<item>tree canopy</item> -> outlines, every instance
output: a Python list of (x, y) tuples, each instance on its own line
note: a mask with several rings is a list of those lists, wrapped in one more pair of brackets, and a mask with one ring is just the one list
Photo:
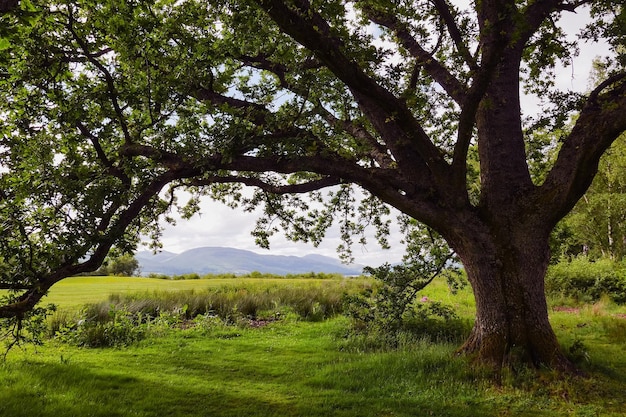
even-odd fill
[(558, 245), (557, 254), (563, 256), (588, 255), (593, 259), (605, 257), (618, 261), (622, 260), (626, 254), (626, 214), (625, 209), (626, 177), (626, 150), (624, 143), (625, 136), (621, 136), (600, 160), (598, 171), (588, 191), (556, 229)]
[[(0, 308), (0, 317), (21, 318), (53, 284), (67, 276), (97, 269), (111, 248), (133, 249), (141, 232), (159, 236), (158, 218), (174, 203), (176, 188), (246, 207), (264, 206), (265, 215), (255, 232), (258, 242), (265, 245), (277, 222), (291, 238), (319, 242), (335, 215), (348, 242), (368, 221), (379, 228), (383, 242), (389, 205), (437, 231), (461, 257), (477, 300), (477, 322), (463, 350), (496, 365), (503, 362), (512, 346), (522, 346), (534, 362), (568, 368), (547, 320), (543, 280), (549, 256), (548, 233), (584, 193), (596, 173), (600, 156), (626, 128), (626, 14), (621, 1), (503, 1), (481, 0), (464, 7), (443, 0), (415, 1), (201, 0), (151, 2), (128, 0), (62, 2), (25, 0), (0, 4), (0, 112), (5, 120), (0, 135), (1, 287), (15, 290)], [(611, 54), (600, 59), (605, 75), (586, 96), (556, 89), (553, 68), (576, 54), (578, 41), (607, 41)], [(530, 175), (543, 131), (561, 131), (556, 156), (539, 182)], [(570, 14), (584, 9), (591, 11), (591, 23), (572, 41), (563, 27)], [(523, 116), (520, 92), (540, 96), (544, 108), (536, 118)], [(259, 189), (251, 198), (241, 196), (241, 184)], [(353, 183), (368, 194), (357, 204)], [(182, 211), (191, 215), (196, 208), (194, 199)], [(576, 121), (569, 129), (565, 124), (576, 113)], [(331, 186), (330, 196), (317, 191)]]

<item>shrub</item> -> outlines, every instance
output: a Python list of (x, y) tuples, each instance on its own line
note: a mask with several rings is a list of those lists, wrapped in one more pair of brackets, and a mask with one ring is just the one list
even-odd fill
[(168, 275), (160, 273), (149, 273), (147, 277), (150, 278), (155, 279), (159, 279), (168, 280), (172, 278)]
[(175, 275), (171, 278), (174, 280), (197, 280), (201, 279), (200, 275), (196, 273), (186, 273), (188, 274)]
[(81, 320), (74, 331), (69, 335), (68, 340), (80, 346), (89, 347), (121, 347), (128, 346), (144, 338), (146, 331), (146, 326), (143, 326), (141, 322), (137, 322), (137, 317), (126, 311), (111, 308), (109, 312), (109, 320), (102, 321), (95, 317), (89, 320)]
[[(351, 337), (360, 340), (359, 344), (377, 349), (388, 348), (398, 348), (408, 340), (421, 340), (426, 339), (439, 342), (448, 341), (460, 341), (468, 332), (468, 325), (459, 318), (452, 308), (436, 301), (423, 300), (418, 297), (419, 291), (432, 281), (432, 278), (425, 278), (411, 266), (397, 266), (383, 265), (382, 267), (369, 270), (378, 281), (378, 285), (359, 294), (345, 296), (345, 313), (351, 320)], [(447, 278), (458, 284), (458, 278)]]
[(564, 260), (549, 267), (546, 277), (546, 291), (549, 295), (570, 297), (583, 302), (591, 302), (599, 300), (604, 294), (617, 303), (626, 303), (626, 265), (607, 259), (600, 259), (593, 261), (586, 257), (577, 257), (570, 260)]

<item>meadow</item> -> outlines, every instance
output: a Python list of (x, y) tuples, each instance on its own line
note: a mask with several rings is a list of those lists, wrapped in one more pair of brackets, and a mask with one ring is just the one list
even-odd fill
[[(253, 298), (259, 303), (252, 320), (244, 320), (241, 314), (229, 320), (206, 313), (188, 319), (189, 301), (179, 314), (153, 320), (141, 339), (116, 347), (91, 348), (70, 342), (57, 334), (42, 345), (11, 349), (0, 369), (0, 416), (8, 416), (324, 416), (626, 416), (626, 308), (603, 299), (592, 304), (565, 304), (563, 300), (552, 300), (551, 321), (565, 350), (587, 372), (587, 377), (562, 379), (548, 370), (510, 369), (497, 387), (487, 371), (470, 366), (465, 359), (453, 355), (458, 342), (434, 343), (426, 337), (409, 337), (393, 349), (370, 349), (351, 336), (350, 319), (319, 307), (336, 301), (345, 293), (360, 291), (372, 284), (368, 279), (260, 278), (212, 279), (169, 281), (144, 278), (84, 277), (68, 279), (53, 288), (46, 301), (58, 304), (57, 317), (74, 318), (88, 302), (95, 306), (128, 305), (145, 298), (175, 299), (210, 294)], [(474, 306), (469, 288), (452, 295), (443, 282), (435, 282), (419, 295), (454, 307), (463, 320), (471, 321)], [(303, 293), (312, 295), (321, 314), (298, 313), (298, 304), (261, 304), (267, 293), (300, 300)]]

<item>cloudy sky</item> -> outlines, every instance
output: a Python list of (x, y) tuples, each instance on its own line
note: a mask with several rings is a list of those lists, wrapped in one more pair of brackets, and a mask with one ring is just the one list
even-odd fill
[[(191, 220), (178, 219), (176, 226), (166, 225), (162, 240), (164, 250), (178, 253), (191, 248), (206, 246), (223, 246), (251, 250), (260, 253), (282, 255), (293, 255), (320, 254), (337, 258), (336, 248), (340, 243), (337, 229), (331, 230), (322, 244), (316, 248), (309, 244), (291, 242), (278, 235), (271, 240), (271, 250), (262, 249), (256, 246), (250, 233), (253, 229), (257, 215), (253, 213), (246, 213), (241, 210), (234, 210), (206, 199), (202, 204), (202, 214), (194, 216)], [(606, 49), (605, 45), (580, 44), (581, 53), (573, 62), (556, 70), (557, 82), (560, 88), (578, 91), (588, 90), (588, 79), (593, 59)], [(393, 247), (389, 250), (382, 250), (372, 237), (368, 246), (354, 245), (353, 252), (356, 263), (375, 266), (387, 262), (397, 262), (402, 258), (403, 248), (399, 241), (401, 237), (396, 228), (393, 228), (390, 240)], [(566, 13), (562, 21), (570, 33), (574, 34), (589, 20), (585, 12)], [(524, 109), (533, 108), (537, 100), (532, 98), (524, 98)]]
[[(338, 230), (335, 226), (327, 233), (327, 237), (317, 248), (310, 244), (289, 241), (281, 235), (277, 234), (270, 239), (270, 250), (263, 249), (255, 245), (254, 240), (250, 233), (255, 228), (255, 222), (260, 213), (248, 213), (238, 209), (232, 209), (220, 203), (205, 199), (202, 203), (201, 213), (188, 220), (181, 219), (176, 215), (176, 225), (165, 225), (162, 241), (164, 250), (178, 253), (191, 248), (206, 246), (222, 246), (250, 250), (261, 254), (290, 255), (301, 256), (309, 254), (316, 254), (328, 256), (338, 259), (336, 248), (341, 243)], [(371, 232), (367, 247), (357, 243), (353, 247), (353, 255), (357, 264), (377, 266), (385, 262), (397, 262), (401, 260), (404, 249), (400, 242), (401, 237), (398, 228), (394, 226), (391, 238), (392, 248), (384, 251), (377, 243)], [(182, 204), (185, 200), (183, 194), (179, 199)], [(395, 220), (396, 215), (392, 215), (391, 219)]]

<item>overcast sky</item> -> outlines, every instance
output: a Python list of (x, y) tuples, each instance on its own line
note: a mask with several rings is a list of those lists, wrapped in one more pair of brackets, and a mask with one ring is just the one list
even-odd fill
[[(206, 200), (202, 202), (202, 213), (189, 220), (178, 219), (176, 226), (166, 225), (162, 240), (164, 250), (178, 253), (191, 248), (206, 246), (221, 246), (252, 250), (258, 253), (301, 256), (314, 253), (338, 258), (336, 248), (340, 243), (336, 229), (330, 231), (322, 244), (316, 248), (309, 244), (291, 242), (278, 235), (271, 240), (271, 251), (257, 247), (250, 233), (253, 229), (257, 215), (239, 210), (233, 210), (219, 203)], [(557, 83), (560, 88), (583, 92), (588, 89), (588, 80), (593, 59), (607, 49), (605, 45), (590, 45), (580, 44), (581, 54), (569, 65), (557, 70)], [(395, 227), (390, 240), (393, 247), (389, 250), (382, 250), (372, 237), (368, 246), (354, 245), (353, 252), (356, 263), (374, 266), (387, 262), (396, 262), (401, 260), (404, 248), (399, 242), (401, 237)], [(566, 13), (562, 22), (567, 25), (570, 33), (575, 34), (584, 24), (588, 18), (585, 12)], [(524, 109), (533, 108), (537, 99), (528, 98), (524, 99)]]

